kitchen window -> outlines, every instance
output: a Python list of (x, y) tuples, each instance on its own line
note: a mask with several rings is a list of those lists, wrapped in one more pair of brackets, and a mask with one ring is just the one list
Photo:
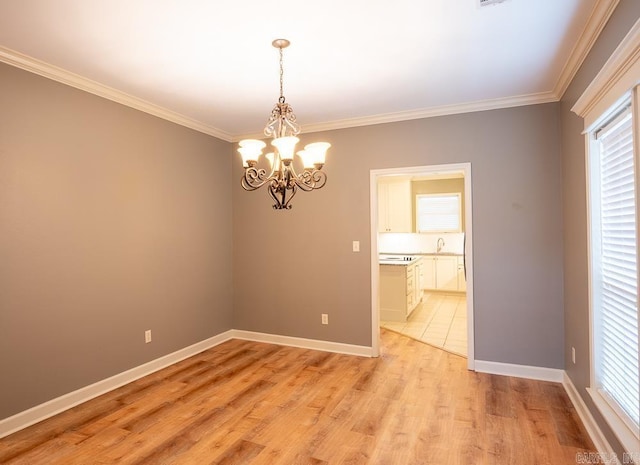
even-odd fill
[(601, 121), (588, 132), (589, 143), (590, 243), (590, 279), (593, 356), (592, 360), (593, 378), (590, 392), (596, 404), (624, 444), (640, 441), (640, 385), (638, 327), (638, 237), (637, 233), (638, 215), (638, 190), (637, 181), (638, 155), (634, 149), (634, 128), (633, 105), (638, 103), (629, 95), (606, 112)]
[(422, 194), (416, 196), (416, 226), (417, 232), (422, 233), (461, 232), (461, 197), (460, 193), (447, 193), (445, 194)]

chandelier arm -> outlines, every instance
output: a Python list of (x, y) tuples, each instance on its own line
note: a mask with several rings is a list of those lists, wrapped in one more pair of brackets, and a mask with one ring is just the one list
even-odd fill
[(303, 191), (307, 192), (318, 189), (322, 188), (326, 184), (327, 176), (322, 170), (307, 170), (302, 173), (296, 177), (296, 183)]
[[(257, 189), (261, 187), (271, 179), (271, 174), (268, 178), (266, 175), (266, 170), (253, 167), (247, 167), (241, 179), (241, 184), (243, 188), (248, 191), (252, 191)], [(272, 171), (273, 174), (273, 168)]]

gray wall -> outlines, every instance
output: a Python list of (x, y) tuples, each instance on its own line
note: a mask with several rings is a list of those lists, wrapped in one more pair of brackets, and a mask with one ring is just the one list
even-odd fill
[[(640, 16), (640, 2), (636, 0), (621, 0), (617, 8), (576, 76), (562, 98), (561, 109), (563, 169), (564, 252), (565, 336), (565, 369), (585, 402), (614, 448), (621, 454), (623, 450), (593, 404), (585, 389), (590, 383), (589, 321), (587, 215), (585, 156), (584, 126), (582, 119), (570, 111), (571, 108), (601, 68), (620, 42)], [(571, 346), (576, 348), (576, 365), (571, 362)]]
[[(0, 63), (0, 376), (0, 419), (210, 337), (231, 328), (231, 179), (230, 144), (15, 68)], [(145, 329), (152, 329), (153, 343), (144, 344)]]
[[(465, 162), (472, 162), (474, 266), (475, 350), (477, 359), (562, 369), (564, 363), (563, 334), (561, 175), (558, 104), (547, 104), (362, 127), (304, 135), (301, 144), (324, 139), (334, 144), (327, 157), (328, 184), (321, 191), (297, 194), (291, 212), (273, 211), (266, 191), (245, 192), (234, 179), (234, 328), (362, 345), (371, 345), (371, 322), (369, 178), (371, 169)], [(238, 155), (233, 158), (234, 178), (239, 179), (243, 170)], [(361, 253), (351, 253), (351, 241), (361, 240)], [(329, 313), (329, 326), (322, 326), (320, 313)]]

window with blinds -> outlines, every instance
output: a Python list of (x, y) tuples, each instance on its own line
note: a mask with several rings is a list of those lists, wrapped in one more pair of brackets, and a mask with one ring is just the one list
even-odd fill
[(592, 307), (594, 327), (594, 362), (596, 389), (633, 432), (640, 428), (638, 313), (637, 224), (636, 186), (634, 167), (633, 121), (630, 103), (626, 103), (619, 110), (616, 115), (592, 133), (591, 169), (591, 203), (592, 225), (591, 247), (592, 273)]
[(449, 193), (445, 194), (422, 194), (416, 196), (416, 223), (418, 232), (461, 232), (461, 195), (458, 193)]

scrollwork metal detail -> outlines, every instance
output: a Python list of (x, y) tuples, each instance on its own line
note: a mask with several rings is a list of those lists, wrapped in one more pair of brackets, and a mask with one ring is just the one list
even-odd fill
[(264, 134), (268, 137), (281, 137), (289, 133), (292, 135), (298, 135), (301, 129), (296, 121), (296, 117), (291, 106), (283, 101), (285, 99), (281, 99), (274, 107), (264, 130)]
[(244, 189), (248, 191), (252, 191), (257, 189), (261, 187), (270, 180), (270, 176), (266, 176), (266, 170), (253, 167), (246, 168), (243, 176), (241, 180), (241, 184)]
[(327, 178), (326, 174), (322, 171), (318, 170), (306, 170), (297, 177), (297, 183), (300, 188), (304, 191), (308, 192), (315, 189), (320, 189), (326, 184)]

